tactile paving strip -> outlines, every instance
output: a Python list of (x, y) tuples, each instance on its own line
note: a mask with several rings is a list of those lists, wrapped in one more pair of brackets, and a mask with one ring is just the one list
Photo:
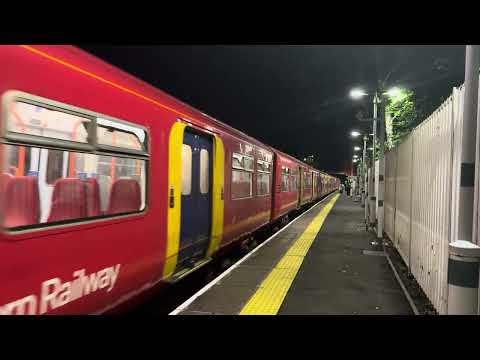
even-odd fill
[(257, 290), (240, 312), (240, 315), (276, 315), (288, 291), (296, 276), (311, 245), (315, 239), (323, 224), (327, 216), (333, 207), (339, 196), (338, 193), (322, 210), (313, 220), (302, 234), (291, 247), (261, 284)]

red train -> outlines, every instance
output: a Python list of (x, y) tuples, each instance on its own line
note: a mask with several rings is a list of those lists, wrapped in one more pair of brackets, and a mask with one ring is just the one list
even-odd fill
[(283, 219), (298, 208), (338, 189), (339, 181), (214, 119), (123, 72), (76, 48), (68, 46), (0, 46), (0, 66), (3, 70), (0, 81), (1, 110), (0, 127), (0, 225), (0, 314), (86, 314), (110, 312), (166, 282), (175, 281), (250, 238), (258, 230)]

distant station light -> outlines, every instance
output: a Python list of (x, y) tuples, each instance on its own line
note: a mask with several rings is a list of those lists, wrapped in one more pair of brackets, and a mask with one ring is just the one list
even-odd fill
[(354, 151), (359, 151), (362, 149), (360, 147), (356, 146), (354, 147)]
[(357, 137), (361, 135), (362, 134), (358, 131), (352, 131), (351, 134), (352, 137)]

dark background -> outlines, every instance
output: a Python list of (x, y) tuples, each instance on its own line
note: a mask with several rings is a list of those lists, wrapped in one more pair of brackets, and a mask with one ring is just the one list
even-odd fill
[(417, 96), (427, 98), (429, 111), (433, 111), (451, 92), (453, 87), (462, 84), (464, 77), (465, 46), (427, 45), (403, 46), (343, 45), (236, 45), (216, 46), (208, 45), (122, 46), (84, 45), (81, 48), (118, 67), (212, 116), (264, 142), (299, 158), (314, 154), (316, 167), (331, 172), (343, 172), (348, 170), (351, 164), (353, 145), (360, 144), (360, 140), (355, 141), (348, 136), (352, 129), (368, 131), (367, 124), (356, 121), (355, 116), (361, 110), (366, 118), (372, 116), (371, 96), (355, 102), (347, 96), (352, 87), (360, 86), (368, 90), (374, 89), (379, 81), (385, 81), (388, 86), (401, 86), (414, 90)]

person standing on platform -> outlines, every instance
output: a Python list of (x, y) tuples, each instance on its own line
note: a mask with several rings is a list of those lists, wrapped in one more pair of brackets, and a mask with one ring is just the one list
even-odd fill
[(347, 179), (344, 184), (345, 188), (345, 189), (347, 196), (350, 196), (350, 185), (348, 179)]

